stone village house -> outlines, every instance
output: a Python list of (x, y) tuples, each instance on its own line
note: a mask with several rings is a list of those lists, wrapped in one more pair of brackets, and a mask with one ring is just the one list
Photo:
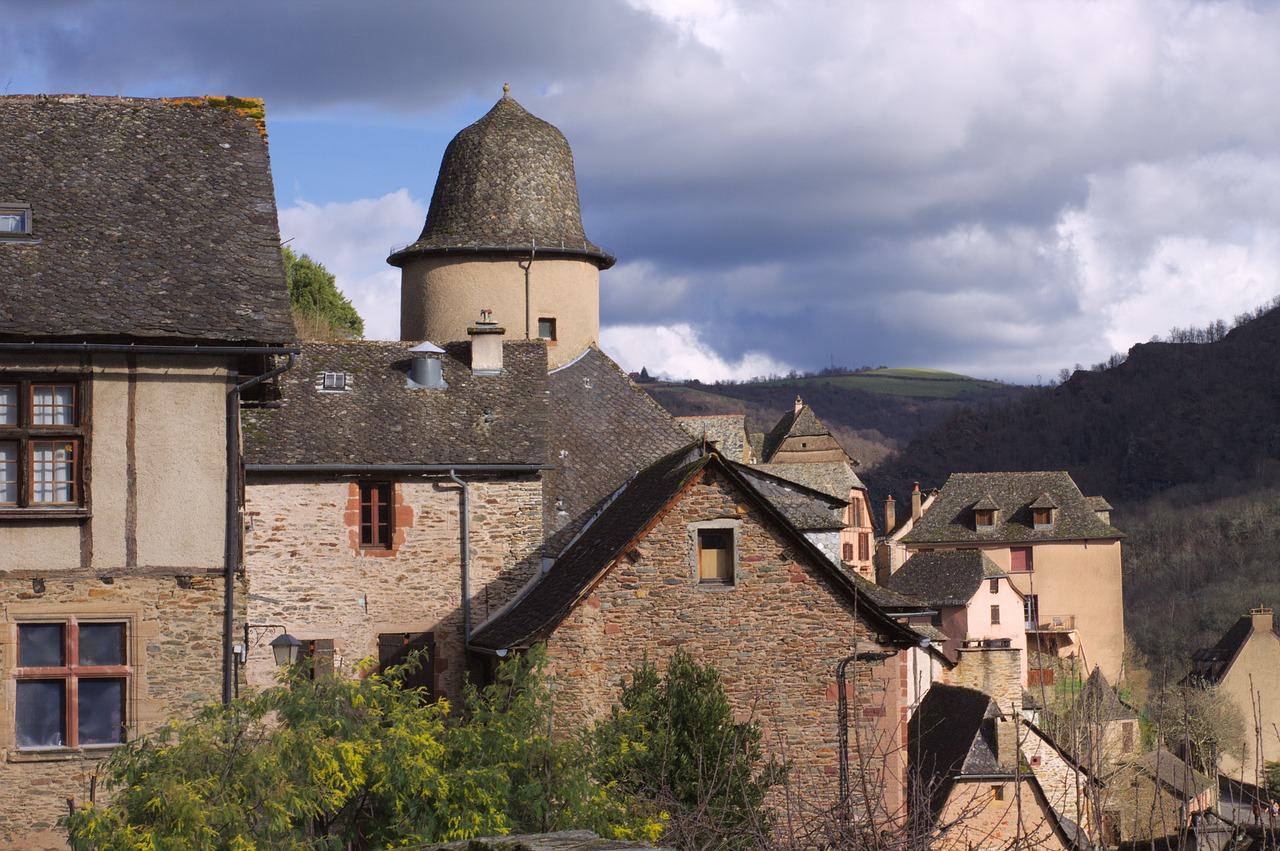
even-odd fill
[(190, 712), (230, 689), (227, 636), (244, 611), (236, 542), (238, 402), (294, 334), (281, 264), (273, 190), (262, 124), (250, 114), (260, 103), (205, 99), (170, 101), (113, 98), (0, 96), (0, 393), (0, 842), (9, 847), (61, 845), (66, 836), (53, 829), (69, 798), (86, 799), (97, 763), (115, 744), (145, 733), (169, 716)]

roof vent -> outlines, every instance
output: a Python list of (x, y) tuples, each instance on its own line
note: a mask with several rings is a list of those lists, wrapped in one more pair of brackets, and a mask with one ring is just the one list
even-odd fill
[(413, 356), (410, 367), (410, 371), (406, 386), (415, 389), (446, 389), (448, 385), (443, 376), (443, 367), (440, 355), (444, 353), (443, 349), (429, 342), (425, 342), (408, 350)]

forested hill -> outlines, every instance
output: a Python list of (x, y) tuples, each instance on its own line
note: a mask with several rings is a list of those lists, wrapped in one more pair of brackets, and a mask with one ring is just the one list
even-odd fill
[(940, 486), (950, 472), (1051, 469), (1067, 469), (1086, 494), (1101, 494), (1114, 502), (1139, 500), (1177, 486), (1273, 475), (1280, 453), (1280, 312), (1273, 310), (1228, 332), (1223, 339), (1210, 343), (1150, 343), (1135, 345), (1121, 365), (1098, 372), (1078, 371), (1060, 386), (1041, 390), (1012, 401), (959, 409), (948, 422), (916, 436), (900, 457), (886, 464), (877, 477), (885, 490), (896, 493), (915, 479), (928, 486)]

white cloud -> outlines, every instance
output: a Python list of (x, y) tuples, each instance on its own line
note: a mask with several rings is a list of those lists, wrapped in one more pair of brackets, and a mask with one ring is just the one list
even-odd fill
[(399, 340), (400, 294), (400, 271), (384, 262), (392, 249), (412, 241), (419, 232), (425, 219), (426, 207), (403, 189), (380, 198), (319, 205), (303, 202), (279, 212), (282, 237), (296, 252), (309, 254), (335, 275), (337, 285), (352, 302), (365, 321), (366, 340)]
[(707, 383), (723, 380), (741, 380), (761, 376), (786, 374), (792, 368), (762, 352), (748, 352), (736, 361), (728, 361), (718, 354), (702, 337), (699, 330), (686, 322), (670, 326), (638, 325), (620, 325), (601, 328), (601, 347), (627, 371), (637, 372), (645, 367), (651, 376), (678, 379), (697, 379)]

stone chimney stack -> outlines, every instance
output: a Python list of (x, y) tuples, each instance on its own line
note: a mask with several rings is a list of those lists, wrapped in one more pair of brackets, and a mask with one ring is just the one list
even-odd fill
[(503, 369), (503, 345), (505, 334), (505, 329), (492, 320), (492, 311), (488, 309), (481, 309), (479, 322), (467, 329), (467, 333), (471, 340), (471, 363), (473, 376), (500, 375)]
[(1254, 632), (1260, 632), (1271, 631), (1273, 628), (1273, 610), (1265, 606), (1260, 606), (1251, 610), (1252, 627)]
[(887, 496), (884, 511), (884, 529), (886, 536), (893, 531), (896, 524), (896, 505), (893, 497), (891, 494)]
[(911, 516), (913, 521), (918, 521), (922, 515), (922, 496), (918, 482), (916, 482), (911, 497)]
[(797, 395), (794, 406), (794, 416), (798, 417), (804, 405), (801, 397)]
[(1012, 768), (1017, 765), (1019, 757), (1019, 745), (1018, 738), (1017, 717), (1010, 707), (998, 707), (999, 714), (994, 720), (996, 731), (997, 762), (1001, 767)]

